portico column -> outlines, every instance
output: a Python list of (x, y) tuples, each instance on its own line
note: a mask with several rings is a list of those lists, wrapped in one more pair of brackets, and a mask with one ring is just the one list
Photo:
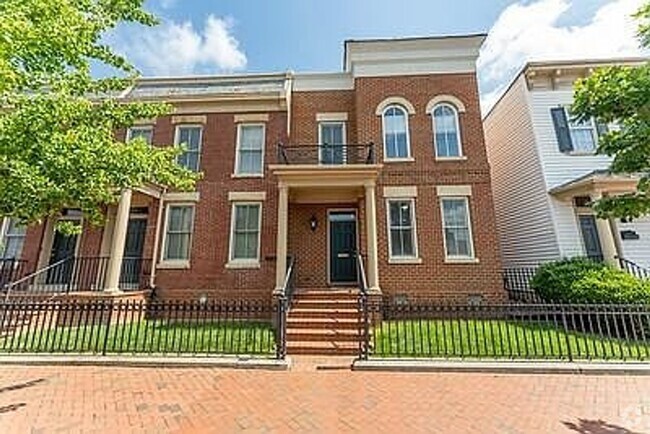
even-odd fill
[(115, 224), (111, 244), (110, 255), (107, 268), (104, 291), (109, 292), (115, 292), (120, 290), (119, 285), (119, 281), (122, 265), (128, 224), (131, 204), (132, 192), (130, 189), (125, 189), (121, 194), (115, 218)]
[(278, 209), (277, 230), (276, 255), (276, 291), (283, 289), (287, 268), (287, 246), (288, 224), (288, 186), (280, 183), (279, 188)]
[[(597, 229), (601, 243), (604, 261), (615, 266), (618, 262), (616, 258), (618, 254), (614, 237), (614, 232), (612, 231), (612, 227), (609, 220), (607, 219), (596, 218), (596, 223)], [(594, 195), (595, 200), (599, 200), (604, 196), (599, 192)]]
[(377, 234), (376, 211), (375, 184), (365, 184), (365, 191), (366, 218), (367, 236), (367, 252), (368, 256), (367, 275), (368, 285), (370, 291), (379, 291), (378, 270)]

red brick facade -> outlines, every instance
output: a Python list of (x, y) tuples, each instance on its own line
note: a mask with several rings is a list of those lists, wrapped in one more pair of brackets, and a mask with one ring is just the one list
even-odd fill
[[(376, 186), (379, 283), (383, 293), (391, 295), (423, 295), (466, 302), (474, 295), (494, 300), (503, 297), (499, 245), (496, 231), (488, 165), (484, 143), (476, 78), (474, 73), (355, 77), (353, 90), (293, 91), (290, 110), (276, 110), (258, 114), (268, 115), (264, 156), (264, 176), (256, 178), (234, 178), (237, 132), (236, 113), (197, 112), (192, 115), (205, 116), (200, 161), (203, 178), (198, 184), (199, 199), (196, 203), (189, 269), (157, 268), (155, 282), (161, 297), (199, 298), (269, 297), (275, 287), (278, 183), (269, 166), (277, 163), (276, 147), (279, 142), (297, 145), (318, 143), (317, 113), (347, 113), (346, 130), (348, 143), (375, 144), (377, 163), (382, 164)], [(353, 208), (358, 214), (359, 250), (364, 254), (367, 249), (365, 210), (364, 200), (314, 204), (289, 203), (288, 253), (296, 259), (298, 289), (328, 287), (327, 264), (327, 211), (333, 208)], [(242, 269), (228, 268), (232, 204), (229, 200), (229, 192), (264, 192), (259, 267)], [(439, 198), (435, 188), (442, 185), (471, 187), (470, 210), (476, 261), (462, 264), (446, 262)], [(415, 202), (418, 252), (421, 262), (417, 264), (389, 264), (389, 256), (386, 204), (382, 189), (387, 186), (409, 186), (418, 188)], [(432, 118), (426, 110), (428, 102), (438, 95), (451, 95), (461, 101), (465, 108), (459, 115), (464, 161), (437, 161), (434, 154)], [(385, 162), (383, 158), (382, 118), (375, 113), (378, 105), (388, 97), (402, 97), (416, 109), (409, 117), (410, 145), (413, 162)], [(144, 256), (152, 257), (158, 213), (158, 200), (138, 193), (139, 206), (147, 206), (149, 214)], [(102, 242), (102, 228), (84, 230), (78, 254), (98, 256)], [(35, 265), (44, 235), (42, 226), (29, 229), (22, 256)], [(166, 145), (174, 142), (174, 127), (171, 115), (157, 120), (152, 141), (157, 145)], [(312, 231), (309, 222), (313, 215), (319, 222), (317, 229)], [(287, 116), (291, 116), (291, 134), (287, 137)], [(161, 244), (165, 217), (164, 212), (160, 238)]]

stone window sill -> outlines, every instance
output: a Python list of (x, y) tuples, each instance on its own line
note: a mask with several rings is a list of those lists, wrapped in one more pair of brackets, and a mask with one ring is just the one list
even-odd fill
[(162, 261), (158, 263), (157, 268), (158, 269), (189, 269), (190, 267), (190, 261), (188, 260), (186, 261), (183, 260), (179, 261)]
[(451, 264), (477, 264), (479, 263), (479, 259), (477, 258), (446, 258), (444, 263)]
[(389, 258), (389, 264), (399, 265), (402, 264), (421, 264), (423, 259), (419, 258)]
[(459, 156), (455, 157), (436, 157), (436, 161), (445, 162), (452, 162), (465, 161), (467, 160), (467, 156)]
[(229, 269), (259, 269), (260, 267), (260, 262), (258, 261), (231, 261), (227, 263), (226, 263), (225, 267)]

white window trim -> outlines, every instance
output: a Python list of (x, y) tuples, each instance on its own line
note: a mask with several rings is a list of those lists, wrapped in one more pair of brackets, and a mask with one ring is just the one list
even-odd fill
[[(10, 224), (11, 218), (7, 217), (0, 221), (0, 253), (4, 253), (6, 246), (7, 238), (7, 234)], [(18, 255), (14, 260), (19, 260), (21, 259), (26, 239), (27, 233), (22, 235), (23, 241), (23, 245), (22, 243), (21, 249)], [(0, 260), (5, 259), (9, 259), (2, 256)], [(14, 266), (18, 266), (17, 262)]]
[(196, 123), (181, 123), (175, 125), (174, 146), (179, 146), (180, 129), (188, 127), (191, 128), (199, 128), (199, 137), (197, 165), (196, 172), (200, 172), (201, 166), (202, 142), (203, 141), (204, 125)]
[[(196, 204), (192, 202), (174, 202), (165, 204), (165, 213), (160, 254), (159, 262), (156, 268), (165, 269), (185, 269), (190, 268), (191, 256), (193, 243), (196, 212)], [(187, 259), (165, 259), (167, 239), (167, 233), (169, 221), (169, 212), (171, 207), (191, 207), (193, 210), (190, 231), (190, 235), (188, 257)]]
[[(458, 108), (449, 102), (440, 102), (433, 107), (430, 113), (431, 117), (433, 134), (434, 150), (436, 160), (443, 161), (454, 161), (465, 160), (468, 158), (464, 155), (459, 112)], [(456, 134), (458, 145), (459, 155), (455, 156), (439, 156), (438, 146), (436, 138), (436, 122), (434, 113), (437, 108), (442, 106), (450, 107), (453, 110), (456, 124)]]
[[(391, 197), (385, 199), (386, 207), (386, 223), (388, 242), (388, 248), (389, 264), (419, 264), (423, 262), (419, 255), (417, 229), (417, 220), (415, 202), (415, 197)], [(392, 253), (391, 228), (390, 211), (390, 202), (403, 202), (405, 201), (410, 203), (411, 209), (411, 222), (413, 235), (414, 255), (410, 256), (394, 256)]]
[[(466, 196), (444, 196), (439, 198), (439, 203), (441, 218), (442, 234), (445, 258), (445, 263), (478, 263), (479, 261), (476, 255), (474, 243), (472, 218), (471, 215), (470, 198)], [(471, 255), (469, 256), (458, 256), (456, 255), (452, 256), (448, 255), (446, 235), (445, 234), (445, 222), (443, 202), (446, 200), (464, 200), (465, 202), (467, 213), (468, 227)]]
[(344, 146), (343, 162), (339, 165), (345, 165), (347, 162), (347, 158), (346, 151), (345, 147), (347, 143), (347, 127), (345, 121), (318, 121), (318, 133), (319, 155), (319, 164), (326, 165), (337, 165), (335, 164), (328, 164), (322, 163), (323, 159), (323, 150), (322, 145), (324, 145), (322, 139), (322, 127), (325, 125), (341, 125), (342, 130), (343, 143), (340, 145)]
[[(259, 122), (243, 122), (237, 124), (237, 136), (236, 141), (235, 164), (232, 178), (264, 178), (266, 140), (266, 124)], [(246, 126), (255, 127), (262, 127), (261, 173), (240, 173), (239, 170), (240, 150), (241, 142), (241, 129)]]
[[(409, 162), (414, 161), (411, 148), (410, 137), (410, 132), (409, 111), (404, 107), (396, 103), (385, 106), (381, 114), (382, 124), (382, 132), (383, 154), (383, 161), (388, 162)], [(388, 157), (386, 145), (386, 128), (385, 117), (386, 111), (394, 107), (404, 112), (405, 118), (406, 138), (407, 152), (407, 157)]]
[[(230, 226), (228, 260), (226, 264), (226, 268), (238, 269), (255, 268), (260, 268), (261, 243), (262, 227), (263, 201), (233, 201), (231, 207), (231, 222)], [(237, 206), (242, 206), (244, 205), (254, 205), (259, 206), (258, 221), (258, 233), (257, 254), (257, 258), (253, 259), (237, 259), (233, 258), (234, 252), (235, 215)]]
[(149, 145), (153, 145), (153, 141), (154, 125), (145, 124), (143, 125), (134, 125), (128, 128), (127, 130), (126, 137), (125, 137), (127, 142), (133, 140), (132, 135), (133, 131), (140, 130), (146, 130), (151, 132), (151, 143), (149, 143)]
[[(599, 137), (597, 125), (595, 120), (593, 117), (589, 119), (590, 125), (588, 128), (587, 126), (579, 127), (572, 126), (571, 118), (571, 114), (568, 106), (563, 106), (567, 120), (567, 126), (569, 130), (570, 136), (572, 130), (583, 130), (590, 129), (594, 143), (594, 148), (591, 150), (575, 150), (575, 148), (567, 154), (574, 156), (587, 155), (593, 155), (596, 153), (599, 143)], [(572, 136), (571, 135), (572, 147), (576, 147)]]

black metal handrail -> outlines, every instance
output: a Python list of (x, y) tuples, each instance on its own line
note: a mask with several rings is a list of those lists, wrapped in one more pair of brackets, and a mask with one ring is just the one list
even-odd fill
[[(110, 257), (104, 256), (90, 257), (78, 257), (72, 256), (53, 263), (6, 285), (5, 300), (13, 293), (18, 293), (27, 295), (57, 293), (64, 293), (84, 291), (99, 291), (104, 290)], [(135, 290), (148, 288), (149, 276), (153, 260), (147, 258), (133, 257), (124, 257), (122, 262), (119, 286), (121, 290)]]
[(27, 261), (13, 258), (5, 258), (0, 260), (0, 289), (4, 288), (8, 285), (23, 277), (27, 274)]
[(630, 274), (638, 278), (643, 279), (650, 279), (650, 269), (641, 266), (634, 262), (622, 257), (617, 257), (619, 264), (620, 268), (626, 271)]
[(328, 166), (345, 165), (369, 165), (375, 163), (375, 151), (373, 143), (365, 144), (312, 144), (290, 145), (279, 143), (277, 147), (277, 160), (278, 164), (292, 165), (295, 164), (315, 164)]
[(359, 344), (359, 358), (362, 360), (367, 360), (369, 356), (371, 343), (369, 334), (370, 330), (369, 300), (368, 293), (368, 287), (364, 263), (363, 258), (361, 254), (357, 254), (357, 264), (359, 288), (359, 306), (362, 316), (362, 323), (359, 329), (360, 335), (358, 340)]
[(284, 359), (286, 355), (287, 344), (287, 340), (286, 336), (287, 332), (287, 314), (293, 302), (295, 291), (295, 264), (296, 262), (294, 257), (288, 257), (288, 264), (282, 288), (275, 293), (276, 302), (277, 306), (276, 310), (277, 314), (276, 323), (276, 357), (279, 359)]

